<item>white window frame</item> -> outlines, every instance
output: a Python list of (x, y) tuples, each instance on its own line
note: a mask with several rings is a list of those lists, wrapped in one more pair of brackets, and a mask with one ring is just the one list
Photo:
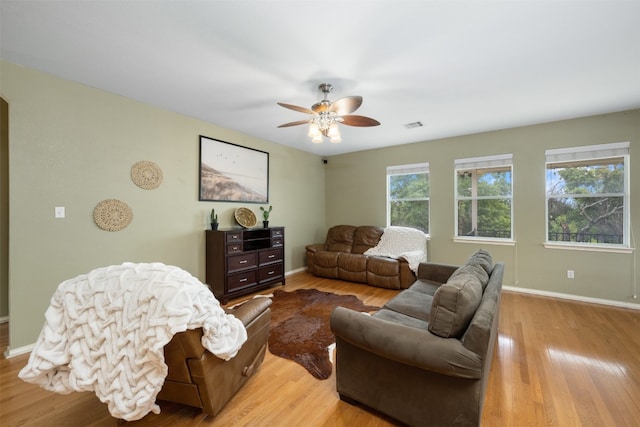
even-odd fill
[[(429, 162), (424, 162), (422, 163), (389, 166), (387, 166), (386, 171), (386, 226), (388, 227), (392, 225), (390, 223), (391, 219), (391, 204), (392, 200), (390, 198), (390, 177), (392, 176), (423, 173), (429, 174)], [(429, 225), (427, 236), (429, 236), (431, 228), (430, 211), (431, 213), (430, 204), (430, 194), (423, 198), (401, 199), (407, 201), (425, 201), (429, 202), (429, 208), (427, 214)]]
[[(629, 142), (612, 143), (545, 150), (545, 232), (544, 247), (554, 249), (564, 249), (628, 253), (632, 252), (630, 234), (630, 167)], [(624, 199), (623, 216), (623, 244), (592, 243), (555, 241), (549, 241), (549, 195), (547, 179), (548, 164), (567, 163), (594, 160), (605, 160), (613, 158), (623, 158), (624, 166), (624, 189), (622, 195)]]
[[(459, 159), (455, 159), (454, 166), (454, 242), (476, 242), (480, 241), (495, 244), (504, 244), (511, 245), (515, 244), (514, 235), (514, 205), (513, 200), (514, 194), (514, 183), (513, 154), (501, 154), (488, 156)], [(458, 208), (460, 200), (464, 200), (497, 199), (498, 198), (507, 199), (511, 201), (510, 206), (510, 238), (470, 236), (462, 236), (458, 235)], [(511, 174), (511, 189), (509, 197), (460, 197), (458, 194), (458, 172), (464, 170), (472, 170), (498, 168), (509, 167)]]

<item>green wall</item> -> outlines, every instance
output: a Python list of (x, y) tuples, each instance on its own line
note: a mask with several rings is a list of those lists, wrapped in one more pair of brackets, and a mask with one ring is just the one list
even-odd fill
[[(208, 211), (215, 206), (222, 227), (235, 226), (233, 211), (239, 206), (249, 207), (259, 216), (259, 204), (198, 202), (199, 134), (270, 152), (270, 202), (274, 207), (270, 220), (272, 225), (286, 225), (285, 271), (304, 268), (304, 246), (326, 233), (324, 195), (325, 169), (320, 157), (281, 145), (253, 138), (243, 134), (2, 61), (0, 72), (1, 95), (9, 103), (9, 212), (10, 226), (9, 249), (9, 285), (10, 347), (16, 349), (34, 343), (43, 324), (45, 310), (54, 291), (60, 282), (98, 267), (125, 262), (161, 262), (181, 267), (204, 281), (204, 230), (208, 225)], [(127, 228), (118, 232), (103, 231), (93, 223), (92, 212), (97, 203), (108, 198), (121, 199), (133, 209), (134, 219)], [(142, 190), (130, 180), (130, 167), (139, 160), (155, 161), (163, 171), (163, 182), (156, 190)], [(54, 219), (54, 206), (66, 207), (66, 219)]]
[(4, 99), (0, 98), (0, 318), (6, 318), (8, 315), (8, 288), (9, 230), (9, 224), (8, 220), (9, 212), (9, 207), (8, 203), (9, 197), (9, 176), (8, 172), (9, 168), (8, 129), (8, 105)]
[[(42, 326), (49, 299), (60, 282), (98, 267), (125, 262), (160, 262), (177, 265), (204, 281), (204, 230), (208, 223), (207, 212), (214, 206), (219, 213), (221, 227), (234, 226), (233, 209), (244, 205), (259, 215), (258, 204), (198, 202), (198, 134), (270, 152), (270, 202), (274, 207), (270, 223), (286, 226), (285, 271), (305, 268), (304, 245), (324, 240), (327, 227), (341, 223), (386, 225), (386, 166), (426, 161), (430, 162), (431, 199), (431, 239), (429, 243), (429, 259), (437, 262), (460, 263), (481, 246), (507, 264), (505, 284), (532, 289), (633, 303), (633, 272), (638, 253), (625, 254), (545, 249), (542, 244), (544, 237), (544, 149), (624, 141), (631, 141), (631, 183), (640, 182), (640, 110), (391, 147), (330, 157), (326, 166), (318, 156), (273, 143), (9, 63), (0, 62), (0, 94), (9, 104), (9, 239), (8, 288), (11, 348), (17, 349), (34, 343)], [(454, 242), (453, 162), (455, 158), (514, 153), (514, 174), (515, 246), (486, 245)], [(99, 229), (93, 222), (92, 213), (96, 203), (109, 197), (126, 201), (135, 213), (132, 224), (121, 232), (108, 232)], [(140, 160), (154, 161), (163, 169), (164, 181), (157, 190), (142, 190), (130, 182), (130, 166)], [(640, 236), (640, 199), (637, 186), (632, 188), (631, 209), (633, 235)], [(54, 206), (66, 207), (66, 219), (54, 219)], [(566, 279), (566, 269), (575, 270), (575, 280)]]
[[(640, 109), (624, 112), (424, 142), (334, 156), (328, 159), (326, 188), (327, 226), (339, 224), (357, 224), (386, 225), (386, 166), (430, 162), (430, 211), (431, 238), (428, 244), (428, 257), (431, 262), (460, 263), (478, 248), (483, 247), (491, 251), (495, 259), (506, 262), (505, 284), (535, 290), (609, 300), (626, 303), (639, 303), (632, 298), (634, 283), (634, 260), (638, 264), (638, 253), (614, 253), (551, 249), (544, 248), (545, 228), (545, 149), (629, 141), (631, 154), (631, 219), (633, 235), (640, 237)], [(454, 159), (513, 153), (514, 210), (515, 246), (454, 242)], [(575, 280), (566, 279), (568, 269), (575, 270)]]

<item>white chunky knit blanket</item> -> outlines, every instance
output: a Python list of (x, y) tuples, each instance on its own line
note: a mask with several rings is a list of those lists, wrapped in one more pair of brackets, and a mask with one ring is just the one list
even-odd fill
[(404, 259), (408, 262), (410, 269), (416, 273), (420, 262), (426, 262), (427, 258), (427, 251), (426, 247), (427, 237), (422, 231), (412, 228), (406, 227), (392, 226), (384, 229), (383, 233), (378, 244), (374, 247), (369, 249), (364, 253), (367, 255), (374, 255), (387, 257), (397, 259)]
[(163, 348), (177, 332), (203, 327), (202, 345), (221, 359), (233, 358), (247, 338), (246, 330), (240, 320), (225, 313), (209, 289), (186, 271), (159, 263), (143, 264), (125, 263), (121, 265), (100, 268), (61, 283), (54, 294), (45, 315), (45, 323), (26, 366), (19, 373), (19, 378), (54, 392), (65, 394), (75, 391), (94, 391), (101, 401), (107, 403), (112, 416), (130, 421), (140, 419), (150, 412), (159, 413), (160, 409), (155, 400), (164, 382), (168, 369), (164, 361)]

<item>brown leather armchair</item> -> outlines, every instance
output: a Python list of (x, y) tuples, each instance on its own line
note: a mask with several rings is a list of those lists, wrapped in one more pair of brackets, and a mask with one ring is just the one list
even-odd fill
[(268, 339), (271, 316), (271, 298), (255, 298), (233, 309), (225, 310), (241, 320), (246, 327), (248, 338), (235, 357), (227, 361), (218, 358), (203, 347), (201, 341), (203, 333), (201, 328), (190, 330), (175, 334), (172, 340), (164, 347), (165, 361), (168, 367), (168, 374), (162, 389), (158, 396), (158, 400), (170, 401), (201, 408), (205, 414), (215, 416), (252, 375), (264, 359)]

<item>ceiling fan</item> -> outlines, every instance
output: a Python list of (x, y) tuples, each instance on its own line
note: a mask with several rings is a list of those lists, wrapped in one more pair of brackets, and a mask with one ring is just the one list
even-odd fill
[(331, 142), (341, 142), (341, 139), (338, 127), (338, 123), (351, 126), (364, 127), (377, 126), (381, 124), (377, 120), (364, 116), (351, 114), (359, 108), (363, 100), (361, 96), (350, 96), (339, 99), (333, 102), (328, 99), (328, 94), (333, 90), (333, 86), (327, 83), (323, 83), (318, 86), (320, 91), (324, 93), (324, 97), (320, 102), (316, 103), (309, 108), (278, 102), (278, 105), (288, 109), (312, 115), (310, 119), (296, 121), (283, 124), (277, 127), (281, 128), (309, 124), (309, 135), (314, 143), (318, 143), (322, 142), (322, 136), (330, 138)]

